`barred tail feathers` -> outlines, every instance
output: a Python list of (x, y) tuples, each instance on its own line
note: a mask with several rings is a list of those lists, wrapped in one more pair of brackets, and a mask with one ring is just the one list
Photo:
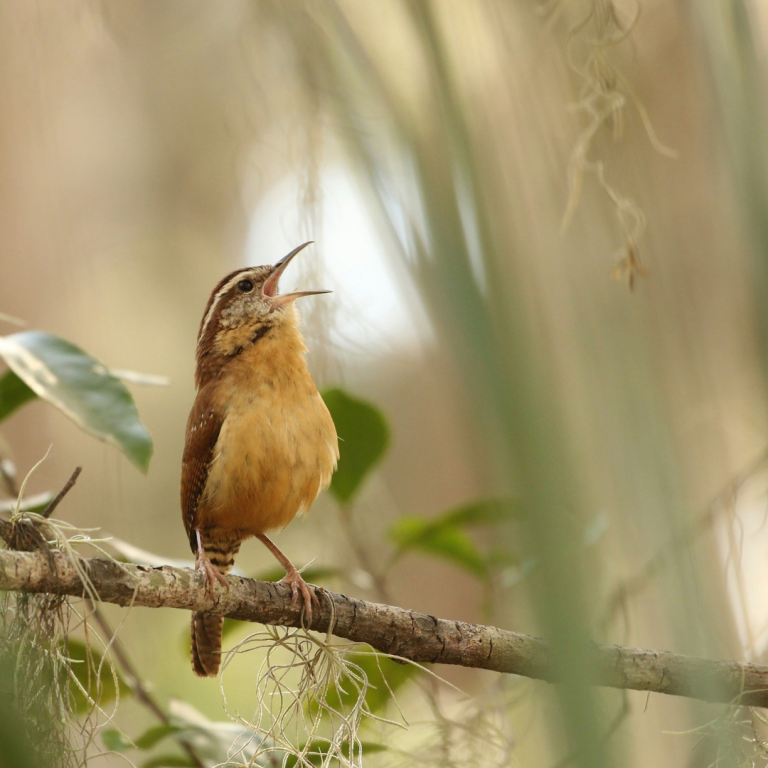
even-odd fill
[[(201, 677), (214, 677), (218, 674), (221, 662), (223, 617), (219, 615), (198, 611), (192, 613), (191, 626), (191, 659), (194, 672)], [(211, 562), (221, 573), (226, 574), (231, 570), (234, 564), (234, 558), (239, 550), (239, 542), (223, 548), (219, 543), (209, 543), (203, 538), (203, 547)]]
[(193, 669), (196, 675), (203, 677), (214, 677), (218, 674), (221, 658), (223, 617), (209, 613), (193, 612), (191, 623), (191, 657)]

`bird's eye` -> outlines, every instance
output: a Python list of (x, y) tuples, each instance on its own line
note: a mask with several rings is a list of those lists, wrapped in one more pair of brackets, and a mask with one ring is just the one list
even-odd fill
[(247, 293), (253, 290), (254, 285), (252, 281), (248, 279), (244, 279), (237, 283), (237, 287), (242, 293)]

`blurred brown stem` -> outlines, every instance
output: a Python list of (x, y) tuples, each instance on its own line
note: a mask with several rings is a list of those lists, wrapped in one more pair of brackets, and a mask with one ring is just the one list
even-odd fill
[(342, 523), (345, 529), (351, 546), (359, 565), (371, 578), (377, 598), (385, 602), (392, 602), (386, 583), (386, 568), (381, 572), (370, 567), (370, 555), (362, 543), (354, 524), (352, 506), (348, 504), (341, 504), (339, 507)]
[[(96, 622), (102, 630), (109, 644), (110, 651), (114, 659), (122, 670), (133, 693), (138, 701), (150, 711), (164, 725), (172, 725), (169, 716), (165, 713), (151, 694), (137, 672), (121, 641), (117, 637), (101, 611), (87, 596), (85, 602)], [(196, 753), (193, 747), (184, 741), (178, 741), (180, 745), (197, 768), (207, 768), (203, 762)]]

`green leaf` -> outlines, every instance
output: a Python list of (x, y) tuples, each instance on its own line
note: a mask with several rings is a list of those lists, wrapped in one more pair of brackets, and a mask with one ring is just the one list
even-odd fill
[(353, 397), (340, 389), (332, 389), (324, 392), (323, 397), (335, 423), (339, 439), (340, 459), (330, 487), (331, 493), (342, 503), (349, 502), (355, 494), (366, 476), (382, 457), (389, 443), (389, 429), (385, 417), (379, 409), (367, 402)]
[[(305, 754), (303, 765), (309, 764), (313, 766), (321, 766), (327, 750), (327, 744), (319, 741), (310, 744), (309, 750)], [(285, 760), (285, 768), (296, 768), (299, 764), (298, 758), (293, 754), (289, 754)]]
[[(361, 742), (361, 745), (363, 753), (368, 754), (376, 753), (385, 751), (389, 749), (389, 747), (385, 745), (373, 742)], [(342, 747), (342, 750), (345, 756), (349, 757), (349, 743), (345, 743)]]
[[(113, 669), (107, 661), (101, 664), (102, 654), (92, 646), (89, 650), (84, 642), (70, 638), (66, 644), (62, 646), (61, 651), (71, 662), (70, 666), (72, 673), (83, 688), (87, 691), (89, 696), (97, 701), (99, 705), (103, 706), (116, 698), (117, 692), (113, 675)], [(78, 713), (83, 713), (89, 710), (91, 705), (80, 687), (73, 681), (69, 679), (69, 687), (75, 703), (75, 708)], [(117, 678), (120, 696), (130, 696), (130, 690), (116, 670)], [(96, 673), (100, 666), (100, 673), (97, 678)]]
[(143, 386), (156, 386), (165, 387), (170, 385), (170, 380), (168, 377), (151, 374), (147, 374), (130, 370), (112, 368), (109, 371), (112, 375), (122, 381)]
[(449, 560), (464, 568), (477, 576), (484, 577), (487, 572), (487, 564), (485, 559), (460, 526), (447, 521), (442, 521), (437, 526), (431, 521), (418, 516), (403, 516), (389, 530), (390, 537), (400, 551), (417, 550)]
[(486, 525), (500, 523), (518, 516), (517, 506), (514, 499), (491, 498), (476, 501), (455, 507), (434, 520), (438, 525), (447, 522), (457, 525)]
[(12, 371), (8, 371), (0, 379), (0, 421), (4, 420), (24, 404), (36, 398), (35, 392), (31, 389)]
[(0, 355), (17, 376), (39, 396), (58, 408), (82, 428), (99, 438), (115, 444), (142, 470), (146, 472), (152, 452), (152, 439), (139, 419), (134, 402), (126, 387), (101, 364), (75, 345), (56, 336), (38, 331), (27, 331), (0, 338)]
[[(37, 394), (21, 379), (12, 370), (5, 373), (0, 380), (0, 421), (4, 420), (24, 404), (37, 398)], [(131, 371), (111, 369), (110, 373), (118, 379), (132, 383), (147, 386), (168, 386), (169, 380), (165, 377), (143, 374)]]
[[(417, 665), (399, 663), (378, 653), (368, 646), (362, 646), (359, 652), (349, 654), (346, 659), (361, 668), (368, 679), (369, 687), (366, 693), (366, 702), (371, 712), (378, 712), (392, 699), (392, 695), (409, 680), (422, 671)], [(329, 706), (339, 711), (348, 711), (358, 699), (358, 690), (349, 679), (342, 682), (343, 693), (337, 689), (330, 691), (326, 699)]]
[(155, 726), (150, 728), (135, 741), (136, 747), (142, 750), (150, 750), (162, 740), (170, 735), (177, 733), (183, 729), (173, 724)]
[(173, 755), (162, 755), (150, 759), (142, 764), (142, 768), (186, 768), (190, 767), (195, 768), (196, 764), (188, 757)]
[[(328, 750), (328, 742), (319, 739), (310, 743), (304, 758), (307, 762), (314, 766), (320, 766), (326, 764), (323, 760), (327, 760)], [(362, 747), (362, 754), (367, 755), (388, 750), (390, 748), (385, 745), (372, 742), (363, 742), (355, 745), (353, 758), (359, 758), (361, 756), (360, 747)], [(289, 755), (285, 763), (286, 768), (294, 768), (299, 765), (299, 761), (295, 755)], [(350, 746), (349, 742), (344, 742), (341, 746), (341, 751), (344, 756), (350, 758)], [(303, 751), (307, 747), (303, 745), (300, 749)]]
[(388, 529), (390, 538), (396, 546), (399, 554), (409, 550), (416, 550), (450, 560), (479, 577), (487, 576), (490, 558), (481, 554), (463, 529), (468, 526), (497, 524), (517, 518), (518, 512), (515, 500), (499, 498), (481, 500), (458, 506), (435, 518), (426, 519), (420, 516), (403, 516)]
[(106, 749), (112, 751), (122, 753), (133, 747), (133, 744), (119, 731), (115, 729), (106, 729), (101, 732), (101, 739)]

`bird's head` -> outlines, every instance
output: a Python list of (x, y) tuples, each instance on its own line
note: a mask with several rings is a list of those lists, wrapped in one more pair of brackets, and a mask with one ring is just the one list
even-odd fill
[(293, 303), (297, 298), (330, 292), (325, 290), (300, 291), (284, 294), (278, 293), (280, 278), (292, 259), (313, 241), (309, 241), (296, 248), (275, 264), (239, 269), (224, 277), (214, 289), (209, 299), (202, 319), (198, 336), (198, 359), (213, 352), (226, 357), (237, 354), (252, 345), (268, 332), (285, 325), (296, 326), (297, 318)]

